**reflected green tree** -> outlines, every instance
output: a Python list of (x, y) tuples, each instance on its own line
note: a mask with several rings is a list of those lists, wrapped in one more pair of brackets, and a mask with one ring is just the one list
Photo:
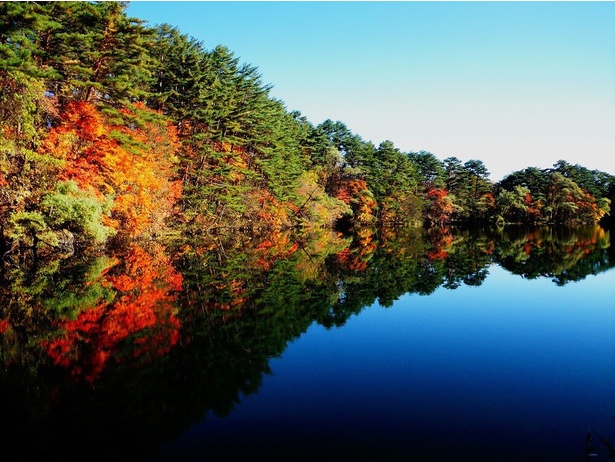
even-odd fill
[(502, 233), (495, 250), (496, 257), (495, 261), (501, 266), (511, 272), (522, 276), (528, 279), (535, 279), (541, 277), (551, 278), (556, 284), (562, 286), (570, 282), (579, 281), (590, 275), (598, 274), (612, 268), (614, 264), (610, 240), (610, 231), (598, 226), (586, 226), (571, 228), (560, 228), (542, 227), (529, 230), (522, 228), (517, 229), (511, 228)]
[[(100, 450), (100, 460), (125, 456), (116, 448), (126, 446), (134, 457), (141, 457), (158, 442), (175, 438), (189, 426), (214, 416), (227, 417), (245, 397), (258, 391), (267, 375), (271, 374), (270, 361), (282, 355), (288, 346), (316, 323), (330, 329), (344, 326), (350, 318), (376, 303), (383, 308), (395, 309), (394, 302), (405, 294), (426, 296), (438, 290), (480, 285), (488, 277), (490, 265), (496, 263), (512, 273), (528, 278), (548, 277), (560, 286), (615, 267), (609, 232), (599, 227), (477, 229), (389, 227), (359, 229), (350, 238), (334, 233), (277, 232), (266, 235), (240, 234), (215, 234), (163, 247), (123, 249), (112, 255), (92, 255), (82, 260), (37, 260), (25, 267), (23, 261), (4, 267), (0, 288), (1, 314), (0, 329), (1, 351), (0, 396), (5, 404), (3, 441), (21, 446), (26, 455), (45, 457), (45, 447), (64, 454), (84, 453), (101, 439), (118, 443)], [(132, 322), (136, 307), (143, 317)], [(41, 445), (28, 445), (34, 437)]]

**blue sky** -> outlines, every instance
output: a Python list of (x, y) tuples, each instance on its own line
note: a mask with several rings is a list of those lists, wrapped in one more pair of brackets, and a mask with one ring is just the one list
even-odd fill
[(403, 151), (428, 150), (441, 159), (454, 156), (464, 162), (471, 159), (483, 160), (494, 182), (514, 171), (531, 166), (549, 168), (559, 159), (615, 174), (615, 1), (577, 2), (427, 1), (423, 2), (235, 1), (132, 1), (126, 14), (145, 20), (150, 26), (167, 22), (211, 49), (219, 44), (227, 46), (241, 61), (258, 67), (264, 83), (273, 85), (271, 95), (284, 101), (288, 110), (298, 110), (314, 124), (330, 119), (343, 121), (352, 132), (376, 144), (388, 139)]

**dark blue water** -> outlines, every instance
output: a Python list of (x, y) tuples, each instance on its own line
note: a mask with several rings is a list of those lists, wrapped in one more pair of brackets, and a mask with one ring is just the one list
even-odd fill
[(175, 440), (164, 445), (154, 460), (204, 460), (212, 456), (240, 457), (258, 454), (284, 460), (336, 458), (342, 456), (379, 456), (381, 460), (457, 460), (586, 461), (586, 433), (592, 436), (587, 460), (608, 460), (608, 449), (598, 438), (615, 436), (615, 346), (615, 273), (613, 269), (560, 287), (547, 277), (529, 280), (491, 264), (487, 279), (478, 287), (463, 285), (453, 291), (440, 286), (432, 295), (405, 294), (387, 309), (376, 303), (350, 318), (343, 327), (327, 329), (315, 323), (299, 338), (290, 344), (280, 357), (270, 360), (271, 374), (265, 376), (258, 393), (243, 397), (228, 416), (221, 418), (209, 412), (199, 424), (193, 425)]

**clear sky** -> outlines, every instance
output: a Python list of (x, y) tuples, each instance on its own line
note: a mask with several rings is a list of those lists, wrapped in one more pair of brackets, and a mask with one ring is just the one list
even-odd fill
[(227, 46), (241, 62), (258, 67), (264, 83), (273, 85), (271, 96), (281, 99), (289, 110), (298, 110), (315, 125), (327, 119), (342, 121), (354, 133), (376, 144), (388, 139), (404, 152), (428, 150), (441, 159), (454, 156), (464, 162), (471, 159), (483, 160), (494, 182), (514, 171), (533, 166), (548, 169), (559, 159), (615, 175), (615, 1), (582, 2), (427, 1), (423, 2), (317, 1), (223, 1), (132, 1), (126, 14), (145, 20), (151, 26), (166, 22), (202, 42), (208, 51), (219, 44)]

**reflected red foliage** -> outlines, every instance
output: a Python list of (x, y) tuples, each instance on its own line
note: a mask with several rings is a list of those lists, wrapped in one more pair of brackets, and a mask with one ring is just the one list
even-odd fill
[(103, 274), (101, 284), (113, 289), (115, 296), (112, 302), (104, 301), (94, 307), (81, 312), (75, 320), (63, 320), (58, 326), (66, 333), (61, 337), (44, 343), (47, 353), (56, 364), (70, 369), (72, 374), (92, 382), (102, 373), (111, 358), (116, 362), (133, 361), (147, 362), (167, 353), (179, 340), (180, 323), (177, 317), (175, 304), (177, 293), (182, 287), (182, 277), (173, 268), (162, 247), (157, 244), (147, 249), (132, 244), (118, 260), (118, 264)]
[(255, 248), (254, 252), (256, 259), (254, 262), (254, 266), (268, 271), (276, 261), (287, 258), (296, 252), (300, 247), (298, 242), (291, 242), (287, 233), (282, 232), (278, 229), (268, 233), (268, 239), (264, 240)]
[(427, 258), (432, 261), (441, 261), (446, 260), (449, 256), (449, 251), (453, 245), (454, 239), (452, 234), (449, 228), (440, 228), (437, 233), (432, 233), (430, 236), (430, 244), (432, 245), (432, 249), (427, 252)]
[(360, 272), (365, 270), (371, 257), (377, 248), (377, 244), (374, 238), (375, 231), (370, 228), (364, 228), (357, 231), (352, 247), (348, 247), (336, 254), (337, 259), (340, 264), (349, 270), (353, 271)]

